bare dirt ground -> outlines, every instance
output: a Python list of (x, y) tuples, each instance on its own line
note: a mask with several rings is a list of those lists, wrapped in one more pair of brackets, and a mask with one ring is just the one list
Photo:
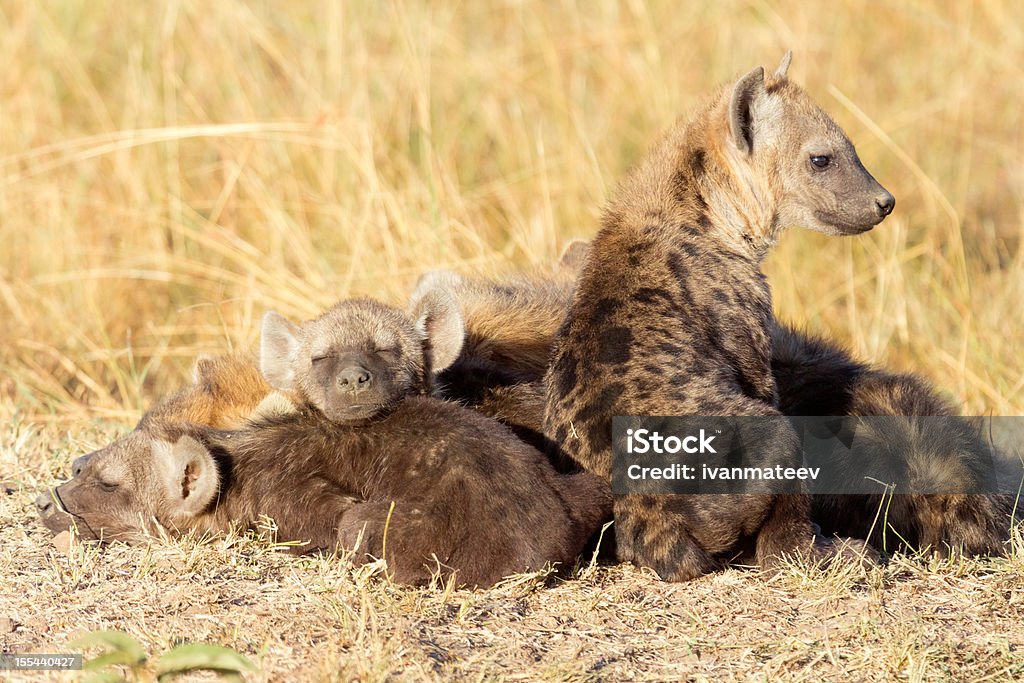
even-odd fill
[[(115, 629), (131, 634), (153, 657), (182, 642), (209, 642), (231, 647), (252, 659), (260, 669), (250, 680), (512, 680), (573, 681), (749, 680), (1018, 680), (1024, 676), (1024, 562), (1018, 552), (1010, 559), (940, 561), (898, 556), (871, 573), (847, 566), (824, 570), (795, 563), (775, 577), (739, 567), (686, 584), (669, 584), (631, 566), (581, 566), (570, 580), (536, 575), (514, 577), (492, 590), (411, 589), (393, 585), (372, 568), (355, 571), (338, 557), (295, 557), (263, 538), (253, 536), (216, 539), (155, 540), (145, 547), (74, 545), (68, 554), (55, 549), (35, 516), (32, 500), (39, 488), (63, 475), (73, 457), (124, 432), (124, 425), (96, 424), (73, 435), (59, 427), (28, 427), (9, 417), (0, 429), (0, 468), (5, 480), (0, 507), (0, 648), (9, 652), (70, 652), (67, 643), (88, 630)], [(82, 673), (3, 673), (12, 680), (77, 680)]]

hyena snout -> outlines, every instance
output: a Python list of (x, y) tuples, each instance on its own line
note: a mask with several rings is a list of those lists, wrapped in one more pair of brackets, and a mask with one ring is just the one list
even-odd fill
[(368, 369), (361, 364), (355, 363), (342, 368), (338, 375), (337, 380), (338, 388), (343, 391), (347, 391), (355, 393), (361, 393), (371, 388), (373, 384), (373, 376), (369, 369)]
[(42, 516), (48, 515), (53, 511), (54, 505), (54, 496), (51, 491), (47, 491), (39, 494), (35, 499), (35, 505), (38, 513)]
[(882, 219), (891, 214), (895, 206), (895, 199), (893, 195), (883, 188), (881, 188), (882, 192), (875, 200), (875, 204), (877, 208), (879, 218)]

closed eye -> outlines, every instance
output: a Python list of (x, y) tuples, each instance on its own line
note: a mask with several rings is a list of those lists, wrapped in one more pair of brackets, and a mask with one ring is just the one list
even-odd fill
[(330, 355), (319, 355), (321, 356), (316, 356), (311, 359), (312, 364), (313, 363), (317, 363), (332, 358), (332, 356)]
[(119, 484), (100, 480), (97, 483), (102, 490), (106, 492), (112, 492), (119, 488)]

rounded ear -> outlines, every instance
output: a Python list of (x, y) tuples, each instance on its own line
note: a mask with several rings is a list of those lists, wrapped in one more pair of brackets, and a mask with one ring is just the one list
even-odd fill
[(207, 383), (214, 371), (215, 360), (212, 355), (205, 353), (201, 353), (197, 357), (193, 365), (192, 372), (193, 384), (199, 384)]
[(559, 267), (567, 270), (578, 271), (583, 267), (590, 250), (590, 241), (581, 239), (574, 239), (565, 246), (560, 255), (557, 262)]
[(779, 80), (783, 80), (787, 78), (787, 72), (792, 60), (792, 50), (788, 50), (783, 57), (778, 67), (774, 73), (774, 77)]
[(452, 293), (463, 283), (463, 278), (456, 273), (446, 270), (435, 270), (427, 272), (420, 276), (410, 296), (407, 309), (415, 319), (415, 312), (424, 296), (433, 290), (440, 288)]
[(219, 474), (215, 461), (207, 448), (196, 439), (190, 436), (182, 436), (173, 444), (166, 441), (155, 441), (152, 447), (157, 473), (166, 489), (172, 511), (191, 517), (199, 514), (209, 506), (218, 494), (219, 486)]
[(754, 124), (753, 115), (754, 105), (757, 99), (765, 94), (764, 75), (764, 67), (757, 67), (740, 79), (733, 88), (730, 101), (729, 112), (730, 131), (733, 142), (738, 150), (745, 155), (752, 152)]
[(431, 372), (436, 373), (448, 368), (458, 357), (463, 347), (465, 332), (464, 321), (454, 298), (446, 288), (435, 287), (427, 291), (421, 292), (419, 297), (413, 304), (412, 317), (416, 328), (429, 347), (429, 367)]
[(260, 371), (269, 384), (276, 389), (288, 391), (293, 388), (295, 381), (295, 372), (294, 365), (298, 358), (299, 351), (298, 328), (276, 312), (268, 311), (264, 315), (262, 320), (259, 357)]
[(293, 414), (298, 412), (298, 408), (293, 401), (289, 397), (282, 393), (277, 391), (272, 391), (261, 401), (248, 417), (249, 420), (254, 422), (273, 417)]

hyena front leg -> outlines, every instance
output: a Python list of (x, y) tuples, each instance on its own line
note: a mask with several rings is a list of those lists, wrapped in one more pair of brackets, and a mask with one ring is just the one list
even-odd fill
[[(353, 551), (352, 563), (358, 566), (379, 559), (386, 559), (389, 574), (396, 582), (415, 585), (429, 582), (433, 575), (429, 559), (438, 548), (426, 548), (424, 542), (431, 537), (429, 521), (424, 513), (414, 504), (407, 500), (365, 502), (355, 505), (344, 514), (338, 528), (338, 545), (342, 548)], [(435, 562), (433, 569), (438, 569)]]
[(614, 503), (614, 520), (615, 539), (619, 559), (653, 569), (664, 581), (688, 581), (721, 568), (722, 564), (704, 550), (687, 528), (691, 518), (682, 511), (666, 509), (665, 496), (631, 494), (617, 497)]

